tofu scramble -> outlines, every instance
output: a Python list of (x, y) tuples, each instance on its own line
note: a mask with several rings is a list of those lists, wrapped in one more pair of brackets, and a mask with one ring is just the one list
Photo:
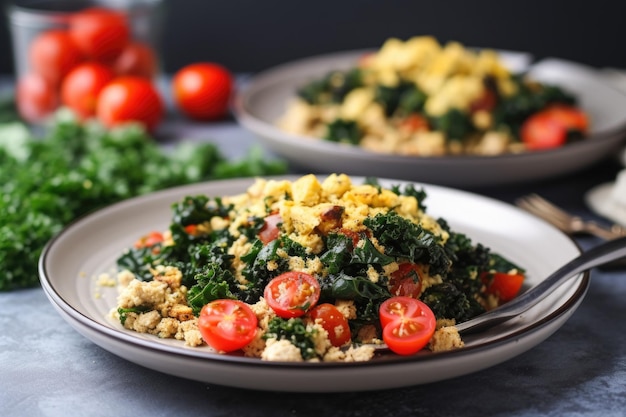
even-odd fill
[[(456, 42), (443, 45), (431, 36), (417, 36), (405, 41), (395, 38), (388, 39), (377, 52), (365, 56), (348, 71), (332, 71), (300, 87), (276, 125), (288, 133), (358, 146), (373, 152), (429, 157), (449, 155), (476, 155), (491, 156), (557, 147), (582, 138), (588, 131), (588, 118), (576, 105), (576, 98), (558, 87), (539, 83), (519, 74), (513, 74), (493, 49), (472, 50)], [(563, 112), (569, 120), (556, 132), (548, 132), (550, 125), (545, 119), (564, 121)], [(549, 113), (536, 120), (535, 115)], [(555, 116), (552, 106), (558, 107)]]
[[(172, 206), (173, 215), (169, 230), (146, 235), (119, 257), (117, 279), (119, 291), (117, 305), (111, 314), (127, 329), (164, 338), (175, 338), (192, 347), (206, 345), (202, 324), (203, 307), (218, 301), (241, 302), (250, 309), (255, 323), (248, 342), (238, 349), (243, 355), (269, 361), (368, 361), (376, 355), (373, 345), (382, 343), (379, 309), (384, 302), (396, 296), (408, 296), (421, 301), (436, 319), (436, 330), (428, 337), (426, 350), (443, 351), (463, 347), (463, 342), (454, 325), (492, 308), (508, 299), (496, 277), (523, 277), (524, 270), (479, 244), (473, 244), (467, 236), (452, 231), (444, 219), (436, 219), (426, 213), (425, 193), (411, 185), (384, 189), (373, 180), (356, 185), (346, 174), (332, 174), (322, 180), (313, 175), (302, 176), (294, 181), (258, 178), (243, 194), (217, 197), (190, 196)], [(299, 314), (285, 318), (268, 289), (277, 278), (294, 273), (311, 277), (320, 295), (316, 305), (303, 305)], [(332, 322), (315, 314), (323, 306), (337, 312)]]

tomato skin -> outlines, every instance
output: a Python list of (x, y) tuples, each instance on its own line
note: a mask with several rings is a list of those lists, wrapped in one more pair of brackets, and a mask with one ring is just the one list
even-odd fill
[(420, 301), (409, 297), (403, 297), (399, 296), (390, 298), (381, 304), (380, 311), (380, 319), (383, 330), (383, 340), (393, 352), (402, 355), (411, 355), (423, 349), (429, 342), (436, 328), (436, 319), (433, 313), (427, 305)]
[(392, 295), (399, 296), (406, 296), (414, 298), (418, 298), (421, 293), (421, 272), (419, 266), (413, 263), (408, 262), (400, 264), (398, 269), (392, 273), (389, 283), (389, 288)]
[(316, 278), (307, 273), (294, 271), (289, 271), (278, 276), (271, 280), (267, 285), (264, 292), (264, 297), (267, 303), (278, 316), (285, 319), (303, 316), (308, 310), (315, 306), (319, 298), (321, 290), (320, 285)]
[(325, 303), (316, 306), (310, 310), (309, 315), (314, 322), (319, 322), (322, 327), (328, 332), (329, 339), (332, 345), (338, 347), (342, 346), (351, 341), (351, 333), (348, 321), (345, 317), (333, 304)]
[(153, 231), (137, 240), (134, 244), (134, 247), (138, 249), (147, 247), (151, 247), (155, 245), (164, 241), (164, 237), (163, 234), (157, 231)]
[(21, 117), (28, 122), (33, 123), (41, 122), (55, 110), (58, 105), (58, 95), (52, 83), (41, 75), (36, 73), (30, 73), (20, 78), (17, 83), (16, 90), (16, 102), (18, 111)]
[(581, 110), (574, 107), (560, 104), (550, 106), (526, 119), (522, 125), (520, 132), (521, 139), (529, 150), (541, 150), (552, 149), (566, 144), (568, 132), (574, 130), (583, 133), (587, 133), (589, 122), (586, 114)]
[(61, 85), (61, 95), (62, 103), (72, 109), (80, 118), (84, 119), (95, 115), (98, 96), (101, 91), (114, 77), (113, 71), (108, 67), (102, 64), (95, 62), (86, 62), (74, 68), (64, 79)]
[(511, 274), (502, 272), (496, 272), (491, 274), (491, 279), (486, 291), (489, 294), (493, 294), (497, 296), (501, 302), (506, 302), (516, 297), (520, 291), (525, 278), (524, 274), (518, 273)]
[(66, 31), (60, 30), (51, 30), (40, 33), (31, 43), (29, 49), (29, 60), (32, 70), (48, 79), (55, 87), (59, 84), (63, 77), (74, 67), (80, 63), (83, 57), (79, 49), (73, 40)]
[(238, 350), (250, 343), (256, 335), (258, 319), (250, 307), (245, 303), (239, 300), (221, 299), (210, 302), (203, 307), (198, 318), (198, 327), (204, 341), (210, 346), (216, 350), (222, 352), (230, 352)]
[(130, 37), (130, 29), (125, 15), (119, 12), (99, 7), (92, 7), (81, 11), (74, 14), (70, 20), (69, 33), (78, 47), (84, 55), (94, 60), (105, 62), (111, 62), (118, 56), (129, 41)]
[(412, 133), (419, 131), (427, 131), (430, 129), (429, 124), (426, 118), (418, 114), (411, 114), (405, 118), (401, 121), (400, 128)]
[(274, 213), (267, 216), (264, 220), (264, 224), (259, 233), (259, 239), (264, 243), (262, 244), (267, 244), (276, 239), (279, 235), (280, 231), (278, 225), (282, 222), (282, 218), (279, 213)]
[(132, 75), (152, 79), (157, 74), (158, 63), (156, 55), (153, 49), (147, 44), (139, 42), (133, 42), (126, 45), (117, 58), (114, 64), (114, 69), (117, 75)]
[(98, 118), (105, 126), (110, 127), (130, 122), (138, 122), (143, 124), (148, 131), (153, 131), (164, 115), (164, 104), (157, 90), (151, 82), (141, 77), (123, 76), (114, 79), (102, 89), (98, 97), (96, 112)]
[(189, 118), (199, 120), (211, 120), (218, 119), (226, 115), (233, 87), (233, 77), (227, 69), (218, 64), (205, 62), (188, 65), (176, 72), (172, 81), (173, 97), (179, 109)]

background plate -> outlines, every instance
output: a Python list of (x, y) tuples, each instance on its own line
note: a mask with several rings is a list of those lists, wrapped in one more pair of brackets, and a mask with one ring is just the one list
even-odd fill
[[(545, 300), (522, 315), (487, 331), (465, 337), (466, 347), (452, 352), (431, 353), (424, 351), (408, 358), (385, 353), (369, 362), (355, 363), (278, 363), (232, 355), (217, 354), (208, 348), (189, 348), (179, 341), (127, 331), (116, 321), (109, 318), (109, 313), (115, 306), (117, 292), (115, 288), (97, 286), (99, 273), (113, 271), (116, 258), (140, 236), (148, 232), (168, 228), (171, 219), (170, 205), (189, 195), (206, 194), (215, 196), (243, 192), (252, 182), (251, 178), (205, 183), (175, 188), (128, 200), (96, 212), (72, 224), (50, 241), (41, 255), (39, 269), (41, 282), (47, 296), (60, 315), (81, 334), (105, 349), (132, 362), (169, 374), (210, 383), (263, 390), (327, 392), (373, 390), (428, 383), (481, 370), (509, 359), (531, 348), (546, 339), (566, 321), (582, 301), (589, 283), (588, 274), (582, 274), (569, 281)], [(429, 214), (447, 219), (452, 228), (491, 248), (527, 268), (527, 285), (534, 285), (562, 264), (578, 255), (581, 251), (571, 239), (550, 225), (510, 205), (473, 194), (431, 185), (423, 185), (428, 197), (426, 203)], [(383, 186), (403, 183), (396, 180), (380, 180)], [(352, 178), (355, 183), (361, 183), (363, 178)]]
[(511, 52), (502, 52), (503, 59), (516, 70), (527, 69), (533, 78), (558, 85), (577, 95), (581, 106), (590, 114), (592, 129), (589, 139), (553, 150), (512, 155), (493, 156), (419, 157), (374, 153), (360, 148), (287, 133), (274, 126), (274, 122), (285, 112), (287, 104), (298, 88), (332, 70), (352, 68), (365, 50), (319, 56), (296, 61), (273, 68), (251, 78), (237, 94), (233, 103), (233, 111), (240, 124), (257, 135), (260, 141), (277, 154), (287, 159), (297, 168), (323, 173), (342, 172), (355, 175), (389, 177), (457, 187), (476, 187), (518, 183), (544, 179), (572, 172), (591, 165), (619, 148), (626, 133), (626, 96), (606, 83), (596, 70), (576, 63), (555, 59), (546, 59), (527, 67), (528, 55)]

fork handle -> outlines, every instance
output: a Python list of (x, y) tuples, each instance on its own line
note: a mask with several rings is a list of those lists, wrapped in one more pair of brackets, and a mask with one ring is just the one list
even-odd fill
[(584, 231), (601, 238), (607, 240), (612, 240), (624, 235), (620, 234), (593, 221), (583, 222), (584, 227)]

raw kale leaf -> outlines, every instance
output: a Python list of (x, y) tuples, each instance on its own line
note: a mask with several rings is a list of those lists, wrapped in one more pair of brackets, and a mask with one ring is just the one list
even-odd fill
[(279, 317), (274, 317), (269, 323), (267, 332), (262, 337), (267, 340), (273, 338), (279, 340), (287, 340), (300, 349), (301, 356), (305, 360), (310, 359), (315, 357), (314, 331), (307, 330), (306, 326), (300, 318), (283, 319)]

